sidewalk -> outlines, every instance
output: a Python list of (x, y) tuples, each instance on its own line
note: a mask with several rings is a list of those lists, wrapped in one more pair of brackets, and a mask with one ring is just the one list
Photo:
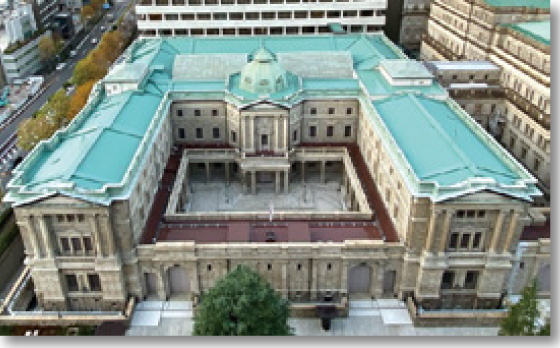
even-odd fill
[[(497, 336), (498, 328), (477, 327), (439, 328), (415, 328), (403, 302), (396, 300), (361, 300), (350, 302), (350, 310), (348, 318), (339, 318), (332, 320), (331, 331), (324, 331), (321, 327), (321, 321), (317, 318), (291, 318), (287, 321), (295, 330), (296, 336)], [(137, 306), (131, 321), (131, 327), (126, 331), (126, 336), (187, 336), (192, 334), (193, 324), (190, 302), (144, 301)]]

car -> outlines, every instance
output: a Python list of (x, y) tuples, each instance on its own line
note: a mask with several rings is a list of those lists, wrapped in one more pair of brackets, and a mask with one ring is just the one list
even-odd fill
[(66, 63), (59, 63), (58, 65), (57, 63), (56, 70), (61, 70), (65, 68), (66, 67)]
[(97, 44), (98, 43), (98, 39), (97, 38), (93, 38), (91, 41), (92, 44)]
[(77, 55), (77, 51), (76, 50), (72, 50), (71, 52), (70, 50), (70, 55), (71, 57), (75, 57)]
[(100, 28), (101, 32), (103, 32), (107, 29), (106, 28), (105, 26), (101, 26)]

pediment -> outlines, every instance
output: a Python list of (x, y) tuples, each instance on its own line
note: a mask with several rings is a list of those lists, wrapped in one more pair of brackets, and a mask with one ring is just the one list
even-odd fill
[(46, 196), (25, 204), (21, 206), (48, 207), (62, 207), (87, 208), (100, 207), (100, 205), (95, 204), (85, 200), (78, 198), (69, 196), (62, 193), (55, 193), (52, 195)]
[(504, 194), (497, 193), (490, 190), (483, 190), (476, 192), (466, 193), (463, 195), (445, 200), (446, 203), (473, 204), (513, 204), (522, 202), (522, 200), (511, 197)]
[(281, 111), (283, 112), (289, 110), (286, 106), (272, 102), (273, 101), (260, 101), (255, 103), (254, 103), (244, 106), (244, 107), (240, 109), (245, 112), (258, 111)]

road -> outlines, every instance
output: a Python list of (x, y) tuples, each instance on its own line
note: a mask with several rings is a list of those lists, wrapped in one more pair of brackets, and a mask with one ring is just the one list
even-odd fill
[[(85, 57), (96, 45), (92, 43), (92, 39), (96, 38), (98, 43), (103, 33), (100, 28), (103, 26), (108, 27), (108, 24), (113, 22), (107, 20), (106, 16), (91, 29), (82, 42), (78, 44), (77, 55), (66, 60), (66, 65), (62, 70), (57, 70), (45, 77), (45, 81), (43, 87), (32, 100), (0, 126), (0, 173), (8, 168), (2, 167), (3, 160), (7, 162), (9, 156), (13, 156), (16, 139), (16, 135), (19, 124), (24, 120), (30, 117), (45, 104), (47, 100), (71, 78), (74, 68), (78, 61)], [(114, 17), (113, 21), (119, 18), (119, 17), (127, 7), (131, 0), (117, 1), (114, 8), (108, 13), (113, 13)]]

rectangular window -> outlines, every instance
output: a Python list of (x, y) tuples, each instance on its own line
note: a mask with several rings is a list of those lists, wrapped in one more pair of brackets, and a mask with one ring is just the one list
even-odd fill
[(180, 139), (184, 139), (185, 137), (185, 129), (183, 128), (179, 128), (178, 131), (178, 135)]
[(333, 137), (334, 133), (334, 126), (330, 125), (328, 127), (327, 125), (326, 134), (327, 132), (327, 137)]
[(346, 110), (346, 114), (349, 115), (351, 115), (353, 112), (353, 108), (347, 108)]
[(293, 141), (296, 142), (297, 140), (297, 130), (294, 130), (293, 133)]
[(264, 146), (268, 146), (268, 135), (266, 134), (262, 134), (261, 137), (261, 145)]
[(328, 108), (328, 114), (332, 115), (335, 114), (335, 108)]
[(213, 109), (212, 112), (212, 116), (218, 116), (218, 110), (217, 109)]
[(215, 139), (219, 139), (220, 137), (220, 128), (218, 127), (214, 127), (212, 131), (213, 135), (214, 140)]
[(317, 127), (315, 126), (310, 126), (309, 129), (309, 136), (312, 137), (316, 137), (317, 129)]
[(482, 233), (480, 232), (476, 232), (474, 235), (472, 246), (472, 249), (479, 249), (481, 245), (481, 241)]
[(69, 291), (78, 291), (78, 283), (76, 275), (72, 274), (67, 274), (65, 277), (68, 290)]
[(445, 271), (443, 274), (442, 278), (441, 287), (443, 289), (448, 289), (452, 288), (453, 284), (454, 276), (454, 272), (450, 271)]
[(317, 113), (317, 109), (315, 108), (310, 108), (310, 114), (312, 115), (316, 115)]
[(465, 277), (465, 282), (464, 284), (465, 288), (470, 289), (475, 289), (477, 284), (478, 274), (478, 272), (476, 271), (467, 271)]
[(352, 135), (352, 127), (350, 125), (346, 125), (344, 131), (344, 136), (347, 137), (351, 137)]
[(178, 117), (182, 117), (183, 115), (183, 110), (181, 109), (177, 109), (177, 115)]
[(95, 274), (89, 274), (87, 275), (89, 286), (90, 291), (102, 291), (101, 286), (99, 275)]
[(450, 239), (448, 247), (449, 249), (453, 249), (453, 250), (457, 248), (457, 244), (459, 236), (459, 234), (457, 233), (452, 233), (450, 237)]
[(195, 109), (194, 112), (194, 116), (201, 116), (201, 110), (199, 109)]
[(236, 133), (235, 131), (231, 131), (231, 140), (232, 142), (236, 142)]
[(199, 139), (203, 139), (203, 129), (201, 128), (196, 128), (196, 138)]
[(84, 246), (85, 250), (88, 251), (93, 251), (92, 239), (89, 237), (85, 237), (83, 238)]
[(75, 252), (78, 251), (82, 251), (82, 249), (81, 238), (79, 238), (73, 237), (75, 238), (71, 238), (72, 247)]
[(61, 241), (61, 246), (64, 252), (70, 252), (71, 250), (70, 246), (70, 242), (69, 242), (68, 238), (63, 237), (59, 240)]
[(466, 233), (461, 235), (460, 248), (462, 249), (466, 249), (469, 247), (470, 235), (471, 234)]
[(534, 165), (533, 167), (535, 172), (538, 172), (540, 168), (540, 160), (537, 158), (535, 158), (534, 161)]

